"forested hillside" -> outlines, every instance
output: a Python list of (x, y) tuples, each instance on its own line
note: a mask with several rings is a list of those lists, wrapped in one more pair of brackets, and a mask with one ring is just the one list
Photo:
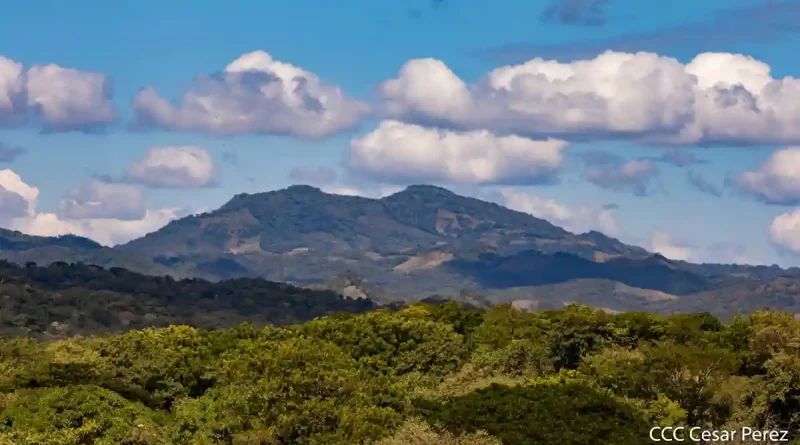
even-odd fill
[(349, 299), (330, 291), (306, 289), (259, 279), (238, 279), (213, 283), (198, 279), (176, 280), (170, 277), (152, 277), (117, 268), (106, 269), (84, 264), (53, 263), (45, 268), (30, 264), (23, 267), (0, 260), (0, 335), (31, 335), (46, 338), (58, 338), (74, 334), (120, 333), (130, 329), (185, 324), (205, 329), (228, 328), (244, 322), (260, 324), (291, 324), (342, 311), (353, 313), (363, 312), (377, 307), (367, 299)]
[(215, 281), (245, 278), (259, 278), (368, 298), (376, 302), (418, 301), (436, 293), (451, 299), (479, 295), (484, 302), (503, 303), (520, 300), (524, 305), (541, 308), (560, 308), (565, 303), (577, 303), (617, 311), (644, 311), (665, 314), (690, 311), (709, 312), (727, 321), (734, 314), (769, 308), (800, 314), (800, 269), (771, 266), (696, 264), (669, 259), (597, 232), (573, 233), (536, 217), (489, 202), (459, 195), (438, 186), (416, 185), (380, 199), (329, 194), (310, 186), (295, 185), (281, 190), (252, 194), (238, 194), (219, 209), (174, 220), (162, 228), (121, 246), (103, 247), (89, 239), (72, 236), (46, 238), (0, 229), (0, 258), (22, 264), (32, 261), (44, 266), (55, 262), (96, 264), (109, 269), (119, 267), (144, 274)]
[(655, 425), (696, 425), (711, 429), (735, 429), (744, 426), (790, 430), (795, 444), (800, 416), (800, 323), (787, 313), (765, 311), (724, 325), (706, 313), (665, 317), (641, 313), (610, 314), (579, 306), (534, 313), (519, 312), (506, 305), (488, 311), (466, 310), (451, 302), (436, 306), (417, 303), (396, 311), (382, 309), (360, 314), (338, 314), (291, 326), (258, 328), (247, 324), (228, 330), (209, 331), (183, 326), (128, 331), (120, 335), (69, 338), (45, 343), (28, 337), (0, 341), (0, 445), (63, 445), (96, 444), (156, 445), (357, 444), (542, 445), (649, 444), (648, 430)]

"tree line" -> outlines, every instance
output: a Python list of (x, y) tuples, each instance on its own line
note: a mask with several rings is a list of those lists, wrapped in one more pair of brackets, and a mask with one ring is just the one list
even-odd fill
[(58, 339), (77, 334), (86, 335), (124, 332), (128, 330), (182, 324), (208, 329), (228, 328), (244, 322), (259, 324), (291, 324), (338, 312), (358, 313), (374, 309), (376, 304), (366, 299), (349, 299), (331, 291), (307, 289), (261, 279), (239, 279), (214, 282), (198, 279), (177, 280), (168, 276), (147, 276), (121, 268), (105, 268), (81, 263), (69, 264), (58, 261), (44, 268), (31, 262), (23, 266), (0, 260), (0, 336), (31, 336), (47, 339)]
[(789, 430), (792, 443), (800, 443), (800, 322), (787, 312), (763, 311), (724, 324), (706, 313), (664, 316), (642, 313), (611, 314), (578, 305), (554, 311), (520, 312), (507, 305), (479, 311), (447, 302), (440, 304), (414, 303), (398, 309), (384, 308), (356, 314), (339, 313), (283, 326), (261, 326), (245, 323), (229, 329), (201, 329), (184, 325), (129, 330), (121, 334), (74, 336), (49, 342), (27, 336), (0, 340), (0, 445), (71, 445), (86, 444), (167, 445), (346, 444), (411, 445), (650, 444), (649, 429), (655, 426), (698, 426), (709, 429), (755, 428)]

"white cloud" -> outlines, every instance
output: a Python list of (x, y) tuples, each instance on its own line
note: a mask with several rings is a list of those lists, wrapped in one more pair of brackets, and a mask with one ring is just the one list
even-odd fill
[(7, 223), (12, 219), (26, 216), (28, 204), (22, 196), (10, 191), (1, 185), (0, 186), (0, 223)]
[(29, 69), (27, 75), (27, 89), (29, 106), (38, 111), (47, 126), (57, 129), (71, 129), (111, 123), (116, 119), (116, 114), (110, 101), (111, 91), (109, 78), (102, 73), (79, 71), (51, 64), (42, 66), (34, 66)]
[[(90, 238), (104, 245), (113, 245), (123, 243), (161, 228), (173, 219), (186, 216), (185, 210), (173, 208), (161, 209), (146, 209), (137, 220), (132, 218), (134, 211), (138, 211), (137, 206), (115, 201), (121, 199), (140, 199), (138, 195), (130, 190), (127, 185), (92, 183), (68, 192), (58, 213), (38, 212), (36, 206), (40, 190), (25, 183), (18, 174), (10, 170), (0, 170), (0, 212), (10, 200), (17, 202), (14, 214), (0, 214), (0, 224), (5, 227), (33, 235), (46, 236), (73, 234)], [(20, 212), (18, 204), (21, 199), (26, 205), (25, 212)]]
[(30, 186), (22, 180), (22, 179), (15, 171), (8, 169), (0, 170), (0, 186), (5, 196), (4, 200), (9, 206), (13, 200), (16, 202), (16, 207), (24, 203), (24, 208), (19, 208), (15, 211), (11, 212), (17, 216), (25, 216), (34, 215), (38, 197), (40, 192), (38, 188)]
[(187, 215), (183, 209), (162, 209), (148, 210), (142, 219), (134, 220), (124, 220), (108, 218), (94, 219), (60, 219), (55, 213), (39, 213), (31, 218), (16, 220), (12, 228), (28, 234), (42, 236), (52, 236), (68, 234), (72, 234), (92, 239), (103, 245), (109, 246), (124, 243), (159, 229), (172, 220)]
[(126, 177), (130, 181), (158, 188), (197, 188), (213, 185), (217, 182), (219, 171), (218, 165), (206, 150), (201, 148), (186, 146), (168, 147), (151, 147), (142, 160), (131, 165), (126, 170)]
[(154, 88), (148, 87), (139, 92), (132, 102), (139, 124), (174, 130), (218, 134), (281, 134), (312, 138), (321, 138), (337, 132), (354, 128), (369, 110), (366, 104), (350, 98), (338, 87), (323, 84), (316, 75), (293, 65), (275, 60), (265, 51), (256, 51), (241, 56), (226, 67), (223, 72), (216, 75), (197, 77), (187, 92), (174, 104), (161, 97)]
[(657, 252), (667, 258), (677, 260), (692, 261), (696, 260), (698, 254), (696, 250), (686, 243), (675, 239), (669, 234), (665, 232), (653, 232), (650, 242), (650, 250)]
[(592, 230), (596, 230), (610, 236), (618, 236), (621, 232), (621, 225), (613, 210), (607, 207), (583, 205), (572, 208), (550, 199), (541, 197), (509, 188), (502, 188), (498, 192), (503, 205), (513, 210), (528, 213), (538, 218), (543, 219), (562, 227), (574, 233), (584, 233)]
[(347, 164), (351, 170), (385, 182), (402, 183), (424, 182), (522, 184), (550, 183), (561, 169), (566, 142), (552, 139), (541, 141), (515, 136), (497, 136), (485, 130), (462, 132), (435, 129), (393, 121), (383, 121), (376, 130), (360, 138), (352, 140)]
[(23, 65), (10, 59), (0, 56), (0, 123), (12, 123), (22, 118), (26, 105), (26, 89)]
[(790, 212), (777, 215), (773, 220), (768, 229), (768, 235), (771, 242), (780, 247), (787, 250), (800, 253), (800, 209), (796, 209)]
[(323, 188), (324, 193), (346, 196), (351, 196), (366, 197), (365, 193), (357, 189), (348, 187), (340, 187), (342, 186), (337, 187)]
[(34, 65), (26, 70), (21, 64), (0, 56), (0, 124), (11, 125), (18, 125), (31, 118), (40, 122), (44, 129), (51, 131), (85, 130), (112, 123), (118, 118), (111, 102), (110, 79), (103, 73), (76, 70), (52, 64), (44, 65)]
[(342, 186), (338, 186), (326, 187), (322, 189), (325, 193), (346, 196), (354, 196), (370, 198), (382, 198), (396, 193), (403, 190), (403, 187), (389, 186), (382, 185), (372, 187), (358, 188)]
[(745, 193), (749, 194), (766, 203), (791, 205), (800, 203), (800, 147), (791, 147), (773, 152), (771, 156), (755, 170), (743, 172), (735, 181), (739, 189)]
[(148, 202), (142, 190), (137, 187), (128, 184), (108, 183), (97, 180), (93, 180), (69, 191), (59, 205), (58, 216), (62, 218), (73, 219), (104, 219), (139, 220), (145, 217), (147, 213)]
[(790, 77), (779, 79), (771, 77), (769, 66), (748, 56), (723, 53), (705, 53), (697, 55), (689, 64), (682, 64), (676, 59), (643, 52), (633, 54), (608, 51), (592, 59), (565, 63), (534, 58), (525, 64), (497, 68), (474, 84), (467, 84), (440, 61), (432, 59), (412, 59), (402, 67), (397, 78), (384, 82), (379, 89), (386, 102), (383, 111), (389, 116), (409, 122), (443, 125), (463, 129), (483, 128), (498, 132), (526, 135), (544, 135), (607, 138), (626, 137), (648, 142), (679, 144), (697, 144), (711, 142), (761, 143), (784, 143), (800, 140), (800, 80)]

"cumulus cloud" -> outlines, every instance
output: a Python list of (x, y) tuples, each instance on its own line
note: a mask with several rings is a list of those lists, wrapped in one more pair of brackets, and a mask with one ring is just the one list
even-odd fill
[(623, 160), (613, 155), (603, 152), (588, 152), (583, 154), (585, 165), (583, 172), (584, 179), (602, 188), (617, 191), (629, 190), (637, 196), (647, 196), (650, 192), (650, 186), (652, 179), (660, 172), (654, 163), (648, 160)]
[(143, 192), (138, 187), (128, 184), (110, 183), (97, 180), (93, 180), (68, 191), (66, 195), (61, 202), (57, 213), (59, 218), (74, 219), (102, 219), (139, 220), (144, 218), (147, 214), (148, 202)]
[(403, 187), (384, 185), (379, 185), (375, 186), (369, 187), (337, 186), (324, 187), (322, 190), (326, 193), (338, 195), (363, 197), (375, 199), (385, 197), (399, 192), (403, 190)]
[(25, 75), (25, 70), (21, 64), (10, 59), (0, 56), (0, 123), (7, 124), (12, 124), (17, 123), (24, 119), (24, 116), (27, 110), (27, 89)]
[(721, 197), (722, 195), (720, 188), (713, 184), (701, 174), (692, 170), (687, 173), (687, 181), (692, 187), (701, 192), (709, 195), (717, 197)]
[[(176, 208), (156, 209), (145, 209), (143, 213), (133, 204), (114, 201), (118, 199), (140, 199), (137, 194), (128, 189), (129, 185), (111, 184), (103, 184), (95, 181), (67, 192), (56, 213), (42, 212), (37, 209), (38, 188), (28, 185), (13, 170), (0, 170), (0, 225), (15, 230), (34, 235), (47, 236), (74, 234), (92, 239), (104, 245), (113, 245), (122, 243), (159, 229), (173, 219), (188, 215), (185, 210)], [(140, 218), (134, 219), (134, 213), (140, 214)]]
[(293, 181), (315, 185), (330, 185), (334, 183), (336, 179), (336, 172), (329, 168), (324, 167), (310, 168), (299, 167), (291, 170), (288, 177)]
[(143, 159), (128, 166), (125, 173), (127, 180), (155, 188), (196, 188), (212, 186), (216, 184), (219, 176), (219, 168), (217, 164), (207, 151), (201, 148), (189, 146), (156, 146), (148, 149)]
[(669, 233), (658, 231), (652, 234), (650, 242), (650, 250), (657, 252), (665, 257), (676, 260), (692, 261), (697, 259), (697, 253), (696, 249), (684, 241), (674, 239)]
[[(35, 211), (38, 197), (40, 192), (38, 188), (30, 186), (22, 180), (22, 179), (15, 171), (8, 169), (4, 169), (0, 171), (0, 185), (5, 196), (4, 200), (9, 207), (13, 201), (18, 205), (21, 198), (24, 203), (24, 208), (20, 211), (13, 212), (18, 216), (33, 215)], [(14, 194), (17, 198), (10, 196)]]
[(552, 139), (537, 140), (516, 136), (497, 136), (486, 130), (460, 132), (430, 128), (393, 121), (383, 121), (376, 130), (360, 138), (352, 140), (347, 163), (349, 170), (389, 183), (420, 183), (529, 184), (554, 183), (561, 167), (567, 142)]
[(768, 229), (768, 235), (771, 242), (780, 248), (796, 253), (800, 253), (800, 209), (796, 209), (790, 212), (777, 215), (773, 220)]
[(0, 55), (0, 125), (11, 126), (21, 125), (30, 120), (39, 122), (45, 131), (90, 130), (116, 122), (117, 116), (111, 101), (112, 95), (110, 80), (105, 74), (62, 67), (54, 64), (34, 65), (26, 69), (19, 63)]
[(28, 234), (40, 236), (53, 236), (71, 234), (86, 237), (106, 246), (121, 244), (155, 231), (161, 228), (171, 221), (189, 214), (184, 209), (170, 208), (168, 209), (148, 209), (143, 218), (137, 220), (103, 219), (60, 219), (55, 213), (37, 213), (34, 217), (20, 220), (18, 219), (12, 228)]
[(445, 126), (461, 129), (486, 129), (496, 132), (532, 136), (544, 135), (563, 138), (629, 138), (645, 143), (684, 145), (720, 143), (755, 144), (800, 141), (800, 80), (790, 77), (772, 78), (770, 66), (749, 56), (725, 53), (702, 53), (687, 64), (652, 53), (625, 53), (608, 51), (591, 59), (564, 63), (536, 58), (520, 65), (505, 66), (495, 69), (473, 84), (467, 84), (442, 62), (434, 59), (414, 59), (403, 65), (397, 77), (381, 83), (380, 92), (385, 101), (382, 112), (391, 117), (408, 122)]
[(312, 139), (319, 138), (356, 127), (369, 109), (366, 105), (347, 96), (339, 87), (323, 84), (315, 74), (293, 65), (275, 60), (265, 51), (255, 51), (241, 56), (228, 65), (220, 74), (196, 77), (186, 93), (174, 103), (160, 96), (156, 89), (148, 87), (140, 91), (133, 100), (138, 126), (225, 135), (248, 134), (268, 134), (291, 135)]
[(17, 173), (9, 169), (0, 170), (0, 225), (5, 226), (10, 226), (17, 218), (26, 218), (34, 215), (39, 192), (38, 188), (29, 186)]
[(28, 216), (28, 202), (19, 194), (6, 188), (6, 187), (0, 184), (0, 223), (8, 223), (11, 219)]
[(757, 199), (768, 204), (795, 205), (800, 203), (800, 146), (787, 148), (773, 152), (770, 157), (757, 168), (753, 170), (744, 172), (733, 180), (733, 184), (742, 192), (753, 196)]
[(621, 233), (621, 225), (615, 213), (616, 206), (595, 206), (583, 205), (571, 208), (554, 200), (515, 190), (511, 188), (503, 188), (498, 191), (501, 204), (511, 209), (524, 212), (562, 227), (574, 233), (584, 233), (592, 230), (596, 230), (615, 237)]

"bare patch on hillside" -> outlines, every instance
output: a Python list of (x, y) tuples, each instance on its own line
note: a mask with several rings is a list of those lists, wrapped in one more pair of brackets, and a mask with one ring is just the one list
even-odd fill
[(603, 263), (613, 259), (621, 257), (621, 255), (611, 254), (606, 253), (598, 251), (595, 251), (593, 257), (593, 261), (600, 263)]
[[(230, 240), (233, 242), (229, 243), (228, 252), (235, 255), (248, 254), (255, 254), (253, 253), (261, 254), (265, 253), (260, 246), (260, 237), (254, 237), (249, 239), (241, 240)], [(238, 241), (236, 244), (230, 245), (231, 243)]]
[(437, 218), (435, 227), (437, 232), (442, 234), (446, 234), (447, 229), (459, 229), (461, 228), (458, 222), (458, 216), (455, 214), (442, 209), (437, 210)]
[(355, 299), (361, 298), (365, 299), (369, 297), (358, 287), (354, 285), (350, 285), (343, 288), (341, 292), (343, 296), (348, 298)]
[(670, 300), (675, 300), (679, 298), (675, 295), (655, 290), (638, 288), (626, 285), (622, 283), (617, 283), (614, 290), (619, 293), (623, 293), (639, 297), (649, 302), (665, 301)]
[(299, 247), (283, 253), (284, 255), (289, 256), (294, 256), (300, 254), (308, 253), (311, 250), (307, 247)]
[(369, 252), (364, 252), (364, 256), (374, 261), (380, 261), (384, 259), (384, 257), (376, 252), (368, 251)]
[(395, 270), (406, 272), (411, 272), (417, 270), (431, 269), (437, 267), (442, 264), (449, 261), (454, 257), (452, 253), (448, 253), (436, 251), (425, 255), (412, 257), (400, 264), (394, 267)]

